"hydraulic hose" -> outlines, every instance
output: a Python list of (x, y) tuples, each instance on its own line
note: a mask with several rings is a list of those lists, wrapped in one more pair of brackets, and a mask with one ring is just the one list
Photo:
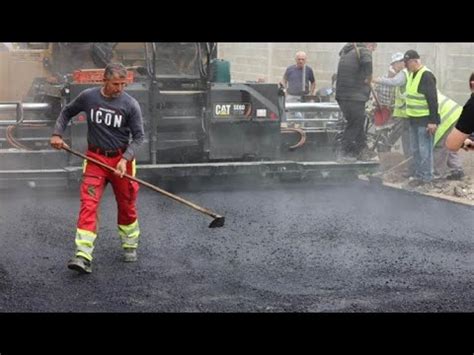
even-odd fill
[(13, 134), (16, 127), (20, 127), (39, 128), (46, 127), (46, 124), (22, 124), (20, 125), (11, 125), (6, 128), (6, 139), (9, 144), (14, 147), (21, 150), (33, 150), (17, 141)]
[(294, 145), (289, 147), (289, 150), (294, 150), (301, 147), (305, 144), (306, 140), (306, 132), (303, 130), (299, 128), (282, 128), (281, 131), (283, 133), (298, 133), (300, 136), (300, 138), (298, 142)]

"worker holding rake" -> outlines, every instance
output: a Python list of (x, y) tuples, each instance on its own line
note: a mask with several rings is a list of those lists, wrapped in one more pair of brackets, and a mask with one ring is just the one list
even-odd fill
[(92, 273), (91, 265), (94, 246), (98, 230), (98, 212), (99, 204), (107, 183), (111, 184), (116, 198), (118, 209), (118, 231), (124, 251), (124, 261), (131, 262), (138, 260), (136, 250), (138, 246), (140, 232), (139, 228), (136, 204), (139, 185), (136, 181), (124, 178), (124, 174), (135, 176), (135, 154), (144, 139), (144, 133), (142, 113), (138, 101), (123, 91), (127, 84), (127, 70), (121, 63), (111, 63), (105, 68), (102, 86), (84, 90), (80, 95), (63, 108), (57, 120), (50, 142), (51, 146), (57, 149), (68, 148), (62, 137), (68, 124), (72, 118), (82, 112), (86, 114), (88, 130), (87, 137), (88, 145), (87, 156), (114, 168), (109, 170), (99, 165), (84, 161), (83, 177), (80, 190), (81, 202), (75, 240), (76, 249), (75, 255), (68, 263), (68, 268), (83, 273)]

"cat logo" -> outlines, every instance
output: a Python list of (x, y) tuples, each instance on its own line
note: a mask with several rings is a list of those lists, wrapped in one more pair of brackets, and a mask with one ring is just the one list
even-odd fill
[(217, 104), (215, 106), (215, 115), (218, 116), (228, 116), (230, 115), (230, 111), (231, 105), (227, 104), (223, 105)]

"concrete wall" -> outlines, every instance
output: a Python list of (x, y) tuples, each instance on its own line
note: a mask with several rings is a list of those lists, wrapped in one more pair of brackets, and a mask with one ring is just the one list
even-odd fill
[[(255, 80), (262, 78), (269, 82), (279, 82), (287, 66), (294, 63), (294, 56), (297, 50), (304, 50), (308, 55), (308, 64), (314, 69), (318, 88), (330, 85), (331, 75), (337, 71), (338, 53), (345, 43), (336, 43), (332, 42), (322, 43), (261, 43), (219, 43), (219, 57), (231, 61), (231, 68), (232, 80), (239, 81)], [(438, 88), (444, 93), (461, 104), (465, 103), (470, 95), (468, 80), (470, 75), (474, 70), (474, 43), (379, 43), (377, 49), (374, 53), (374, 76), (382, 75), (386, 72), (391, 55), (396, 51), (404, 52), (409, 49), (414, 49), (418, 51), (422, 60), (434, 73), (438, 80)]]
[(0, 101), (14, 101), (23, 100), (31, 86), (33, 78), (46, 76), (47, 72), (44, 67), (43, 60), (45, 56), (45, 52), (41, 50), (16, 49), (11, 51), (4, 51), (0, 52)]

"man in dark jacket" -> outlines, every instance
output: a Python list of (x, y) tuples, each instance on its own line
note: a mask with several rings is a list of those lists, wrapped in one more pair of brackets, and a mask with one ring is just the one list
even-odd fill
[(337, 73), (336, 92), (336, 99), (340, 107), (347, 122), (342, 139), (342, 158), (345, 160), (367, 159), (366, 136), (364, 129), (365, 117), (365, 105), (369, 98), (370, 94), (370, 85), (372, 77), (372, 53), (376, 48), (376, 43), (347, 43), (339, 53), (340, 57)]

